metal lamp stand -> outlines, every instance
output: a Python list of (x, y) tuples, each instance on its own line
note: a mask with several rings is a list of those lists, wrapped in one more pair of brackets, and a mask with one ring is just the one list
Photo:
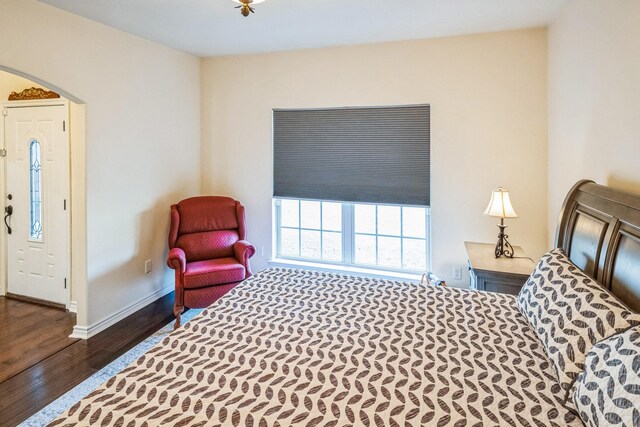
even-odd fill
[(509, 258), (514, 258), (514, 250), (511, 244), (507, 240), (508, 236), (505, 232), (504, 218), (501, 218), (501, 222), (498, 226), (500, 230), (498, 237), (498, 241), (495, 248), (495, 257), (498, 258), (503, 256)]

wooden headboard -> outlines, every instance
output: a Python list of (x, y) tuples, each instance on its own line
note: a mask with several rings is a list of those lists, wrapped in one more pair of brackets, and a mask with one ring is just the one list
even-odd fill
[(630, 308), (636, 312), (640, 312), (640, 196), (630, 194), (601, 185), (596, 184), (592, 181), (584, 180), (578, 182), (567, 195), (563, 205), (556, 236), (556, 246), (565, 249), (572, 261), (586, 273), (608, 289)]

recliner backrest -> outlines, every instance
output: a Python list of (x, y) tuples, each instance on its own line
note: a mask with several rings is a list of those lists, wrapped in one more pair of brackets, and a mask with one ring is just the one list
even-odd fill
[[(234, 256), (233, 244), (241, 238), (240, 228), (244, 232), (244, 224), (238, 223), (245, 219), (239, 216), (243, 211), (242, 206), (232, 198), (216, 196), (202, 196), (185, 199), (172, 207), (172, 228), (169, 241), (170, 247), (179, 247), (184, 251), (188, 262)], [(174, 229), (176, 219), (178, 223), (177, 230)], [(175, 212), (177, 212), (178, 218), (174, 218)]]
[(227, 197), (211, 196), (204, 196), (185, 199), (177, 204), (177, 208), (180, 215), (180, 222), (178, 232), (179, 235), (190, 233), (205, 232), (209, 231), (238, 229), (238, 222), (236, 214), (236, 205), (239, 203), (232, 199)]

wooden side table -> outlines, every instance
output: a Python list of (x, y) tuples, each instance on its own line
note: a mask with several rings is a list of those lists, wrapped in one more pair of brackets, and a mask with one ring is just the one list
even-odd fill
[[(515, 295), (519, 293), (522, 286), (535, 268), (535, 263), (527, 258), (495, 258), (494, 252), (495, 244), (485, 243), (465, 242), (466, 251), (467, 251), (470, 276), (470, 285), (471, 289), (505, 293)], [(520, 246), (514, 246), (515, 257), (528, 257)]]

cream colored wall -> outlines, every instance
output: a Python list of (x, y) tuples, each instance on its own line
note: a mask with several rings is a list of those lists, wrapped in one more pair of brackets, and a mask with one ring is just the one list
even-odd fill
[(618, 0), (614, 2), (599, 2), (580, 0), (571, 2), (549, 28), (549, 88), (549, 245), (553, 244), (556, 223), (562, 202), (567, 191), (578, 179), (591, 179), (602, 184), (640, 193), (640, 66), (640, 3), (636, 0)]
[(7, 101), (8, 97), (11, 92), (20, 92), (26, 88), (35, 87), (41, 87), (47, 89), (41, 85), (25, 78), (0, 70), (0, 101)]
[(541, 255), (547, 246), (547, 79), (546, 29), (527, 30), (417, 41), (258, 55), (205, 59), (202, 66), (202, 186), (205, 193), (229, 195), (240, 199), (247, 207), (249, 239), (258, 247), (264, 247), (265, 257), (255, 257), (254, 266), (264, 268), (271, 253), (272, 137), (272, 109), (335, 106), (356, 106), (431, 103), (432, 156), (432, 269), (454, 285), (466, 286), (468, 279), (452, 282), (452, 267), (466, 265), (464, 240), (494, 242), (497, 235), (496, 219), (483, 216), (492, 189), (501, 186), (509, 188), (519, 219), (508, 221), (511, 243), (523, 246), (534, 257)]
[[(1, 0), (0, 5), (0, 39), (4, 43), (0, 53), (0, 65), (33, 76), (69, 97), (86, 103), (87, 277), (86, 307), (78, 306), (78, 324), (85, 328), (97, 325), (104, 319), (138, 302), (153, 297), (174, 283), (171, 271), (165, 267), (166, 243), (170, 204), (200, 191), (200, 59), (144, 40), (31, 0)], [(154, 272), (144, 276), (145, 259), (153, 259)]]

